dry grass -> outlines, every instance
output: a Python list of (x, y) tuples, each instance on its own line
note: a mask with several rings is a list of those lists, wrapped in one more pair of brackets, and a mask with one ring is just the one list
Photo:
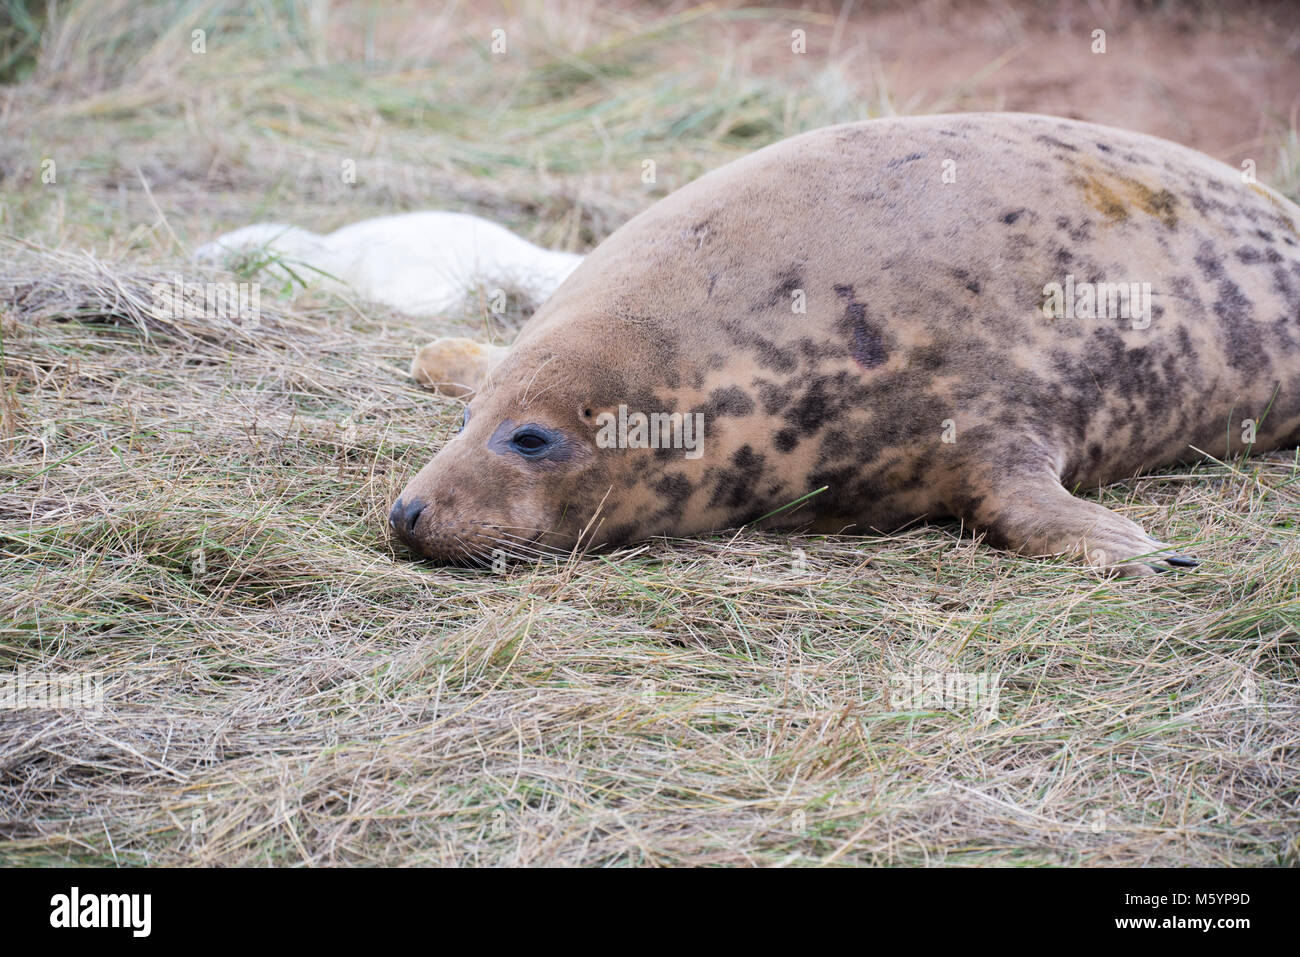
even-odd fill
[[(0, 711), (0, 862), (15, 863), (939, 864), (1294, 864), (1300, 856), (1300, 530), (1300, 461), (1294, 452), (1198, 466), (1102, 490), (1101, 499), (1204, 560), (1196, 573), (1136, 581), (1099, 581), (1065, 565), (1000, 554), (938, 526), (870, 540), (742, 534), (666, 543), (505, 574), (413, 565), (391, 551), (382, 520), (393, 493), (453, 428), (459, 406), (415, 389), (402, 374), (414, 343), (486, 322), (474, 313), (431, 326), (317, 294), (264, 298), (261, 322), (152, 319), (147, 289), (183, 264), (186, 245), (269, 213), (321, 229), (385, 209), (442, 205), (494, 215), (542, 242), (582, 249), (659, 193), (732, 155), (799, 128), (889, 109), (885, 101), (797, 94), (744, 70), (715, 90), (681, 29), (693, 13), (524, 7), (515, 17), (552, 37), (509, 68), (465, 52), (381, 63), (355, 66), (320, 66), (329, 38), (305, 4), (259, 4), (256, 23), (210, 3), (185, 8), (75, 3), (26, 84), (1, 92), (0, 169), (6, 172), (0, 278), (0, 668), (103, 675), (104, 709)], [(897, 674), (997, 675), (998, 715), (890, 701)], [(192, 22), (218, 23), (235, 60), (175, 62), (157, 37), (188, 37)], [(357, 188), (345, 189), (329, 171), (352, 150), (365, 161)], [(662, 170), (655, 192), (630, 186), (646, 149)], [(39, 184), (39, 157), (60, 158), (60, 187)], [(364, 22), (369, 6), (343, 4), (334, 16)]]

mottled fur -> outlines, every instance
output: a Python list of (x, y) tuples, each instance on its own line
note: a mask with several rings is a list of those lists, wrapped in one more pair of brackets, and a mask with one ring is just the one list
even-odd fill
[[(971, 114), (881, 120), (822, 129), (776, 144), (708, 174), (637, 216), (597, 248), (534, 316), (473, 398), (470, 422), (404, 490), (393, 518), (398, 532), (415, 550), (438, 559), (485, 556), (505, 539), (541, 547), (620, 543), (658, 534), (684, 535), (748, 523), (825, 485), (827, 490), (765, 524), (836, 531), (887, 530), (919, 518), (957, 517), (998, 545), (1037, 555), (1078, 553), (1094, 564), (1138, 574), (1183, 561), (1128, 520), (1071, 494), (1208, 452), (1222, 457), (1243, 451), (1243, 419), (1256, 421), (1255, 450), (1300, 443), (1300, 208), (1199, 152), (1139, 134), (1041, 115)], [(706, 412), (706, 453), (694, 462), (670, 450), (597, 448), (595, 416), (621, 403), (633, 409)], [(1048, 319), (1043, 315), (1044, 287), (1070, 274), (1081, 282), (1150, 282), (1149, 327), (1118, 319)], [(505, 421), (539, 423), (572, 441), (565, 461), (530, 461), (488, 443)], [(802, 293), (806, 312), (791, 309)]]

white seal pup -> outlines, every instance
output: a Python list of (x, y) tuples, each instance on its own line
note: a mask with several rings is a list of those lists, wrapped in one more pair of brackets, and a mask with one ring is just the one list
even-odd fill
[(280, 278), (351, 293), (412, 316), (434, 316), (460, 306), (474, 289), (499, 287), (521, 293), (535, 303), (545, 300), (582, 261), (582, 255), (540, 248), (497, 224), (470, 214), (428, 211), (366, 219), (323, 235), (282, 223), (253, 224), (226, 234), (196, 250), (198, 262), (219, 265), (246, 256)]

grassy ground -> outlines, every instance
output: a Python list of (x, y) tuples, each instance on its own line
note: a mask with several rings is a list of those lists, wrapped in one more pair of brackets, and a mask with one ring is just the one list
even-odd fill
[[(1056, 864), (1293, 864), (1300, 855), (1300, 462), (1294, 452), (1198, 465), (1098, 491), (1100, 500), (1203, 559), (1195, 574), (1101, 582), (1067, 565), (1000, 554), (933, 525), (875, 540), (728, 534), (502, 574), (413, 565), (390, 550), (382, 519), (394, 493), (454, 428), (460, 406), (417, 390), (403, 375), (414, 345), (446, 332), (510, 335), (486, 310), (420, 323), (342, 298), (263, 291), (261, 322), (152, 319), (148, 284), (171, 279), (195, 245), (230, 227), (272, 217), (322, 229), (395, 208), (455, 208), (487, 215), (555, 248), (586, 249), (651, 200), (723, 161), (787, 134), (829, 122), (962, 102), (956, 93), (898, 103), (884, 75), (827, 55), (779, 70), (763, 60), (765, 31), (844, 29), (835, 10), (779, 20), (757, 8), (528, 4), (495, 13), (350, 4), (105, 3), (62, 4), (33, 59), (17, 34), (0, 34), (15, 85), (0, 89), (0, 670), (101, 675), (103, 710), (0, 710), (0, 863)], [(977, 675), (1000, 688), (996, 714), (898, 700), (899, 675)], [(1295, 192), (1300, 159), (1294, 124), (1283, 116), (1258, 152), (1261, 178)], [(640, 184), (641, 159), (656, 159), (657, 184)], [(507, 30), (508, 55), (488, 50), (495, 27)], [(206, 53), (191, 53), (192, 29), (205, 29)]]

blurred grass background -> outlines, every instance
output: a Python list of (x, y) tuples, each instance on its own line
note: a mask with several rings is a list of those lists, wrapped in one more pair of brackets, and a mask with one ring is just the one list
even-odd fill
[[(262, 323), (159, 321), (148, 314), (147, 285), (186, 269), (192, 248), (230, 228), (269, 218), (323, 230), (397, 209), (475, 211), (550, 247), (584, 251), (673, 187), (770, 141), (826, 123), (911, 112), (1004, 107), (1074, 115), (1176, 138), (1235, 165), (1255, 159), (1261, 179), (1297, 196), (1300, 23), (1291, 4), (835, 3), (790, 10), (731, 3), (88, 2), (0, 3), (0, 669), (94, 672), (106, 681), (105, 711), (0, 711), (0, 861), (8, 863), (1062, 864), (1295, 864), (1300, 846), (1297, 638), (1300, 633), (1300, 464), (1293, 453), (1201, 464), (1096, 493), (1161, 539), (1192, 544), (1203, 565), (1195, 574), (1137, 582), (1098, 581), (1064, 564), (1007, 556), (936, 526), (871, 540), (738, 534), (662, 543), (506, 576), (414, 565), (392, 551), (382, 525), (391, 496), (454, 430), (459, 404), (418, 391), (403, 374), (412, 349), (440, 333), (511, 334), (484, 308), (423, 322), (321, 292), (263, 296)], [(997, 675), (1003, 689), (998, 717), (890, 703), (892, 678), (917, 672)], [(1095, 28), (1107, 29), (1109, 53), (1089, 52)], [(806, 31), (808, 54), (791, 53), (794, 29)], [(641, 183), (642, 160), (656, 161), (657, 182)]]

